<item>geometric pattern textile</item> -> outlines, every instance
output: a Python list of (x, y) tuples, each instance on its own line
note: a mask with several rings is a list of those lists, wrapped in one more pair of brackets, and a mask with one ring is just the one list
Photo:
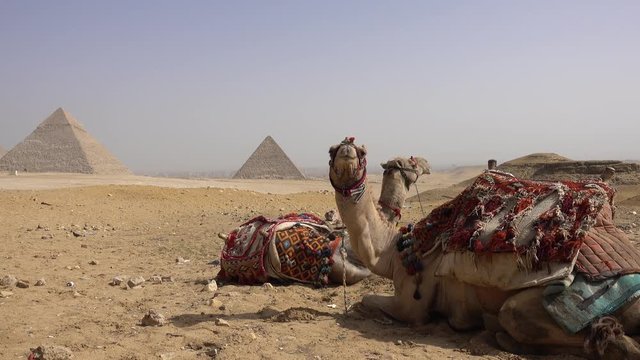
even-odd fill
[(342, 240), (341, 237), (331, 234), (327, 236), (310, 227), (302, 225), (297, 225), (288, 229), (276, 232), (275, 243), (281, 266), (281, 272), (289, 278), (306, 283), (312, 283), (319, 286), (328, 284), (328, 274), (333, 263), (332, 255)]
[[(230, 233), (222, 250), (221, 259), (221, 269), (216, 278), (221, 280), (243, 284), (258, 284), (266, 282), (269, 278), (269, 273), (266, 266), (276, 260), (280, 264), (278, 273), (274, 274), (280, 279), (289, 279), (319, 285), (328, 284), (327, 274), (331, 271), (332, 257), (342, 238), (329, 230), (324, 221), (312, 214), (306, 213), (285, 215), (273, 220), (259, 216), (244, 223)], [(277, 259), (272, 259), (269, 250), (273, 246), (277, 251)]]

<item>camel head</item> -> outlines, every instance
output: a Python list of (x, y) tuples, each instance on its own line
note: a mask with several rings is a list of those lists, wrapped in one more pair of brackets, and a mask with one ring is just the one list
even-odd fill
[(329, 151), (330, 156), (329, 167), (329, 176), (334, 189), (346, 197), (350, 196), (361, 187), (364, 189), (364, 184), (366, 177), (366, 156), (367, 152), (364, 145), (359, 146), (354, 143), (355, 139), (352, 137), (348, 137), (340, 143), (332, 146)]
[(401, 217), (401, 210), (406, 199), (411, 185), (417, 182), (420, 175), (425, 174), (430, 174), (430, 165), (426, 159), (418, 157), (403, 158), (398, 157), (381, 164), (384, 170), (382, 182), (382, 190), (378, 203), (382, 208), (382, 212), (385, 214), (388, 221), (399, 221)]
[(384, 174), (383, 181), (387, 180), (396, 179), (396, 181), (401, 181), (407, 189), (418, 180), (419, 176), (423, 174), (430, 174), (430, 165), (426, 159), (419, 157), (412, 157), (408, 158), (403, 158), (399, 157), (380, 164), (384, 170)]

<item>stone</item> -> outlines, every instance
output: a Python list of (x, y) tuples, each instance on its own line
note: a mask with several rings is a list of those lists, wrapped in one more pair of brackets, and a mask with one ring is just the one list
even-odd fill
[(35, 286), (45, 286), (46, 284), (46, 280), (43, 278), (39, 278), (41, 279), (38, 279), (34, 285)]
[(174, 282), (174, 278), (171, 276), (163, 276), (161, 277), (162, 281), (163, 282)]
[(274, 287), (271, 283), (267, 282), (262, 285), (262, 287), (265, 289), (270, 290), (274, 289)]
[(28, 358), (30, 359), (51, 360), (70, 360), (74, 358), (72, 351), (68, 348), (62, 346), (50, 345), (43, 345), (31, 350), (31, 352)]
[(113, 286), (117, 286), (122, 284), (125, 280), (126, 279), (122, 276), (114, 276), (109, 284)]
[(11, 275), (7, 275), (0, 279), (0, 286), (7, 287), (11, 287), (15, 285), (18, 281), (18, 280), (15, 276)]
[(141, 323), (142, 326), (162, 326), (166, 324), (166, 320), (164, 316), (153, 309), (150, 309), (146, 315), (142, 318)]
[(211, 280), (204, 288), (203, 291), (214, 292), (215, 292), (219, 289), (215, 280)]
[(92, 265), (98, 265), (99, 263), (100, 262), (96, 260), (93, 260), (89, 261), (89, 264)]
[(16, 283), (16, 287), (21, 288), (29, 288), (30, 286), (29, 282), (24, 280), (20, 280)]
[(216, 298), (213, 298), (208, 301), (209, 306), (216, 308), (219, 308), (224, 305), (223, 304), (220, 300)]
[(185, 263), (185, 259), (183, 257), (180, 257), (176, 258), (175, 262), (178, 264), (183, 264)]
[(81, 232), (77, 230), (73, 230), (72, 233), (74, 236), (75, 237), (85, 237), (86, 235), (85, 231)]
[(127, 284), (129, 288), (138, 288), (142, 286), (144, 284), (145, 280), (142, 276), (134, 276), (127, 281)]
[(162, 277), (157, 275), (154, 275), (149, 278), (149, 281), (154, 284), (161, 284), (162, 282)]
[(9, 291), (5, 291), (4, 290), (0, 291), (0, 298), (6, 298), (13, 295), (13, 292)]
[(215, 322), (215, 325), (219, 326), (230, 327), (230, 324), (226, 320), (218, 318)]

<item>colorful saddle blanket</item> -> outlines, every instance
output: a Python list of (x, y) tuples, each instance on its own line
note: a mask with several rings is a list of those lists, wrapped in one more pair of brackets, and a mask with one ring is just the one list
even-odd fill
[(291, 280), (314, 284), (318, 286), (328, 284), (328, 274), (333, 263), (332, 256), (341, 241), (343, 236), (341, 232), (334, 232), (319, 218), (312, 214), (303, 213), (286, 215), (274, 220), (259, 216), (244, 223), (230, 233), (222, 251), (221, 262), (221, 269), (217, 276), (218, 279), (236, 282), (242, 284), (253, 284), (264, 283), (270, 278), (282, 280)]
[(587, 232), (595, 222), (596, 216), (605, 204), (613, 200), (614, 190), (605, 183), (598, 181), (581, 182), (575, 181), (551, 182), (520, 180), (509, 174), (495, 171), (487, 171), (476, 178), (475, 182), (454, 199), (435, 209), (415, 226), (413, 233), (416, 243), (413, 247), (417, 253), (424, 254), (438, 244), (446, 252), (501, 253), (505, 252), (517, 254), (520, 259), (519, 264), (530, 270), (540, 268), (542, 264), (550, 262), (573, 262)]
[[(476, 178), (474, 182), (457, 197), (435, 209), (411, 229), (404, 229), (405, 233), (398, 241), (397, 248), (409, 274), (420, 272), (423, 258), (434, 251), (443, 254), (435, 275), (455, 278), (463, 282), (509, 290), (560, 282), (566, 286), (572, 283), (574, 271), (589, 268), (596, 274), (613, 266), (607, 261), (619, 259), (614, 254), (610, 257), (598, 247), (600, 240), (590, 236), (597, 218), (607, 209), (610, 214), (615, 190), (601, 181), (572, 181), (552, 182), (520, 180), (510, 174), (497, 171), (487, 171)], [(579, 256), (589, 244), (598, 257)], [(609, 275), (635, 272), (633, 268), (626, 267), (621, 270), (610, 271)], [(599, 265), (589, 267), (589, 261), (601, 262)]]

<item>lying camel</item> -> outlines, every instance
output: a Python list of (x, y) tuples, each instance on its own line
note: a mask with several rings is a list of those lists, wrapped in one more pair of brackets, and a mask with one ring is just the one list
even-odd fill
[[(543, 306), (546, 287), (543, 281), (524, 284), (512, 283), (521, 277), (539, 274), (550, 276), (552, 265), (547, 269), (536, 256), (540, 251), (517, 256), (512, 253), (495, 253), (490, 256), (470, 255), (476, 271), (466, 275), (479, 280), (464, 280), (464, 276), (455, 273), (457, 268), (464, 265), (465, 251), (446, 252), (443, 245), (452, 240), (449, 228), (438, 229), (438, 224), (421, 221), (416, 226), (416, 231), (400, 230), (379, 218), (375, 200), (367, 190), (355, 195), (347, 191), (355, 186), (366, 189), (366, 150), (351, 139), (346, 140), (330, 148), (330, 180), (336, 191), (335, 197), (338, 210), (350, 234), (351, 245), (360, 260), (375, 274), (393, 280), (394, 296), (366, 295), (361, 302), (367, 307), (375, 308), (400, 321), (415, 324), (427, 322), (433, 314), (443, 315), (454, 329), (461, 330), (484, 328), (490, 332), (499, 346), (512, 353), (572, 354), (597, 359), (640, 359), (640, 345), (631, 337), (640, 333), (640, 302), (635, 300), (607, 315), (594, 320), (582, 330), (572, 333), (560, 326)], [(607, 237), (613, 233), (626, 248), (628, 260), (638, 262), (640, 255), (634, 247), (624, 243), (624, 233), (614, 227), (612, 217), (612, 197), (609, 202), (603, 202), (592, 229), (587, 231), (586, 239), (597, 230)], [(556, 264), (557, 281), (572, 279), (578, 270), (578, 262), (574, 255), (575, 268), (572, 262)], [(434, 231), (439, 230), (435, 235), (439, 242), (421, 253), (416, 233)], [(515, 190), (523, 183), (505, 175), (487, 171), (483, 180), (507, 179)], [(584, 186), (604, 197), (605, 183), (595, 181)], [(497, 279), (481, 275), (504, 269), (512, 271), (514, 275)], [(552, 212), (544, 212), (536, 208), (559, 196), (557, 193), (530, 207), (541, 217)], [(472, 234), (477, 241), (473, 243), (462, 243), (463, 247), (481, 245), (482, 227)], [(461, 222), (466, 226), (476, 226), (477, 220), (470, 216)], [(437, 208), (445, 220), (452, 207)], [(445, 261), (449, 262), (451, 274), (441, 273)], [(511, 281), (510, 286), (489, 283), (499, 280)], [(541, 231), (535, 234), (536, 238), (544, 240), (548, 233)], [(553, 189), (556, 184), (541, 184)], [(637, 266), (628, 273), (640, 272)], [(581, 243), (568, 241), (576, 247)], [(490, 211), (490, 200), (485, 210)], [(512, 260), (513, 266), (504, 266)], [(512, 208), (521, 202), (511, 203)], [(616, 276), (625, 273), (620, 270)]]
[[(339, 219), (335, 219), (332, 210), (326, 214), (324, 221), (311, 214), (291, 214), (274, 220), (258, 217), (246, 222), (229, 234), (221, 233), (217, 235), (226, 242), (222, 252), (221, 270), (217, 277), (222, 280), (250, 283), (264, 282), (269, 278), (288, 281), (310, 282), (317, 285), (342, 284), (344, 279), (347, 285), (355, 284), (372, 273), (361, 264), (351, 247), (351, 243)], [(376, 216), (382, 221), (390, 226), (396, 226), (410, 186), (418, 180), (419, 176), (430, 172), (429, 163), (423, 158), (402, 158), (398, 157), (380, 165), (384, 170), (380, 199), (376, 208)], [(296, 246), (288, 248), (282, 245), (295, 238), (302, 239)], [(344, 244), (345, 256), (338, 250)], [(348, 193), (355, 196), (355, 192)], [(308, 253), (311, 248), (314, 252)]]

